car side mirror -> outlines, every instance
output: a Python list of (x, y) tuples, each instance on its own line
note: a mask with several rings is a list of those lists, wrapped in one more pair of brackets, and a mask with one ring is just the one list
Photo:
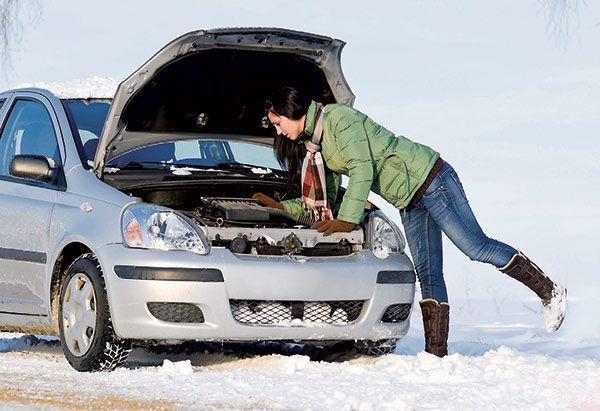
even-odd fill
[(16, 155), (11, 160), (9, 167), (9, 172), (11, 176), (44, 182), (50, 182), (54, 180), (59, 173), (58, 167), (55, 165), (53, 160), (41, 155)]

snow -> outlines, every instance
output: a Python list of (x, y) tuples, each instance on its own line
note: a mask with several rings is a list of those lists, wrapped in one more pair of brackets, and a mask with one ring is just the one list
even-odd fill
[(415, 354), (393, 354), (377, 358), (359, 357), (342, 362), (318, 362), (301, 355), (290, 356), (270, 355), (245, 358), (220, 354), (194, 353), (190, 355), (154, 354), (142, 349), (134, 350), (125, 366), (111, 373), (88, 374), (75, 372), (65, 360), (57, 341), (0, 333), (0, 356), (3, 366), (0, 370), (0, 408), (15, 408), (22, 405), (50, 405), (60, 408), (88, 408), (92, 404), (111, 403), (113, 408), (126, 408), (134, 404), (143, 409), (175, 408), (280, 409), (385, 410), (438, 409), (478, 410), (483, 409), (595, 409), (600, 407), (600, 360), (523, 353), (503, 345), (480, 355), (453, 354), (441, 359), (423, 352)]
[(59, 98), (112, 98), (116, 91), (118, 84), (116, 80), (112, 78), (98, 76), (94, 76), (86, 79), (60, 82), (50, 82), (22, 83), (14, 88), (38, 88), (50, 90), (55, 95)]
[(207, 169), (185, 166), (181, 166), (171, 165), (170, 169), (173, 175), (191, 175), (193, 171), (194, 172), (210, 172), (221, 173), (222, 171), (223, 170), (213, 169), (211, 168)]
[(120, 168), (112, 167), (105, 167), (104, 169), (104, 173), (108, 174), (112, 174), (117, 173), (120, 171)]
[(190, 360), (179, 361), (173, 362), (167, 359), (165, 359), (163, 363), (162, 367), (159, 368), (158, 372), (162, 374), (173, 375), (190, 375), (194, 373)]
[(190, 175), (192, 174), (191, 171), (187, 170), (183, 168), (178, 168), (171, 166), (171, 170), (172, 174), (177, 175), (182, 175), (180, 176), (186, 175)]
[(550, 300), (543, 303), (543, 312), (545, 325), (545, 329), (549, 332), (554, 332), (560, 327), (565, 317), (567, 309), (567, 290), (558, 284), (552, 291), (552, 296)]
[(269, 168), (263, 169), (265, 168), (252, 167), (254, 168), (251, 168), (252, 173), (257, 174), (271, 174), (272, 172), (273, 171)]

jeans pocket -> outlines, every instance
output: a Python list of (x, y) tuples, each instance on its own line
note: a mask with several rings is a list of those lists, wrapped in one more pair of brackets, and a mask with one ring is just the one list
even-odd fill
[(460, 192), (462, 196), (466, 199), (466, 193), (463, 186), (457, 173), (453, 170), (450, 174), (450, 176), (454, 183), (456, 185)]
[(431, 184), (430, 185), (424, 193), (422, 197), (425, 198), (430, 198), (435, 196), (446, 191), (447, 191), (447, 189), (443, 182), (441, 178), (437, 177), (431, 182)]

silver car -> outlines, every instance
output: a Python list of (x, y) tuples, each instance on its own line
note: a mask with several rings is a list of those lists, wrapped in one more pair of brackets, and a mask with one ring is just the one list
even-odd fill
[[(260, 191), (278, 199), (299, 197), (299, 188), (275, 160), (272, 148), (274, 134), (264, 116), (264, 98), (283, 84), (296, 84), (324, 103), (341, 102), (351, 105), (355, 99), (341, 72), (342, 40), (282, 29), (220, 29), (191, 32), (173, 40), (118, 86), (114, 99), (62, 99), (44, 89), (23, 89), (0, 92), (0, 329), (7, 331), (59, 335), (67, 360), (78, 371), (111, 370), (124, 362), (133, 345), (201, 341), (290, 341), (322, 345), (351, 340), (360, 352), (375, 354), (392, 351), (396, 341), (407, 333), (415, 289), (415, 275), (401, 231), (385, 214), (367, 202), (361, 224), (352, 232), (321, 236), (308, 219), (258, 205), (251, 195)], [(340, 187), (337, 207), (344, 192)]]

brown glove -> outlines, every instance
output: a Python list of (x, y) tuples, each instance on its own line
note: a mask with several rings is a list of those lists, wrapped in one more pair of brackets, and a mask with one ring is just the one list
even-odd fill
[(277, 201), (266, 195), (262, 193), (256, 193), (251, 197), (254, 199), (259, 201), (263, 206), (275, 208), (282, 210), (284, 210), (282, 203)]
[(327, 236), (335, 232), (351, 232), (354, 228), (354, 224), (338, 219), (332, 220), (326, 220), (320, 221), (312, 225), (311, 228), (316, 230), (321, 233), (325, 236)]

